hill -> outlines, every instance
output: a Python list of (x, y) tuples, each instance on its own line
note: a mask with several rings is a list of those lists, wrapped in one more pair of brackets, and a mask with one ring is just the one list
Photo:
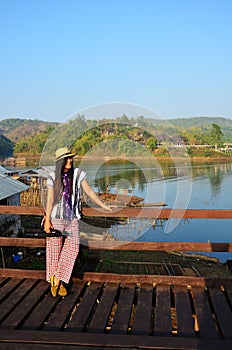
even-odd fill
[(1, 121), (0, 122), (0, 133), (14, 143), (15, 143), (21, 139), (27, 137), (45, 130), (48, 126), (54, 126), (58, 124), (59, 123), (47, 122), (38, 120), (14, 118), (9, 118), (11, 119), (5, 119)]
[[(163, 128), (168, 127), (167, 122), (175, 127), (179, 129), (189, 129), (198, 128), (204, 131), (209, 131), (212, 127), (212, 123), (219, 125), (223, 133), (226, 140), (232, 142), (232, 119), (225, 118), (221, 117), (203, 117), (198, 117), (185, 118), (165, 119), (161, 119), (143, 118), (143, 125), (138, 124), (142, 127), (146, 125), (152, 125), (159, 128)], [(34, 119), (29, 119), (11, 118), (0, 121), (0, 133), (14, 143), (15, 143), (21, 139), (34, 134), (37, 134), (47, 129), (48, 126), (56, 126), (60, 123), (51, 122), (47, 122)]]
[(4, 159), (8, 157), (11, 157), (13, 153), (13, 142), (3, 135), (0, 134), (0, 159)]
[[(212, 129), (212, 124), (216, 124), (220, 127), (223, 134), (222, 141), (232, 143), (232, 120), (220, 117), (197, 117), (169, 119), (154, 119), (141, 116), (137, 118), (128, 118), (124, 116), (115, 119), (104, 119), (104, 123), (107, 131), (111, 130), (115, 121), (119, 123), (128, 123), (133, 125), (137, 125), (140, 130), (148, 130), (155, 135), (164, 137), (172, 137), (175, 128), (179, 135), (186, 138), (195, 136), (195, 141), (203, 142), (204, 135), (208, 135)], [(56, 127), (60, 125), (58, 123), (41, 121), (39, 120), (12, 118), (0, 121), (0, 158), (12, 156), (13, 152), (17, 153), (36, 154), (40, 153), (46, 141)], [(84, 147), (86, 143), (92, 145), (98, 143), (99, 135), (94, 128), (98, 124), (96, 120), (86, 120), (84, 116), (78, 116), (75, 120), (70, 121), (56, 130), (59, 134), (59, 138), (52, 138), (52, 149), (58, 147), (58, 144), (64, 144), (68, 138), (71, 143), (76, 143), (79, 138), (79, 147)], [(121, 135), (118, 128), (116, 133), (121, 137), (129, 131), (122, 126)], [(80, 154), (79, 148), (76, 153)], [(89, 133), (85, 134), (88, 129)]]
[(232, 119), (225, 118), (221, 117), (192, 117), (190, 118), (183, 118), (169, 119), (168, 122), (174, 126), (177, 127), (184, 129), (188, 129), (197, 128), (201, 129), (203, 131), (208, 131), (212, 128), (212, 124), (214, 123), (218, 125), (221, 129), (224, 135), (224, 139), (229, 142), (229, 141), (232, 142)]

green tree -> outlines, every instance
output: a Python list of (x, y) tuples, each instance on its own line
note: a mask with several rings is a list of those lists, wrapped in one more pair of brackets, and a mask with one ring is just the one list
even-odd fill
[(157, 139), (153, 137), (149, 137), (146, 142), (146, 146), (152, 153), (157, 147)]
[(23, 138), (20, 139), (14, 146), (14, 153), (26, 153), (33, 154), (33, 155), (42, 153), (45, 144), (47, 140), (55, 128), (51, 126), (48, 126), (45, 130), (27, 137)]
[(120, 122), (124, 124), (130, 124), (130, 121), (128, 117), (124, 114), (123, 114), (120, 119)]
[(210, 138), (211, 142), (215, 145), (215, 150), (217, 150), (218, 145), (221, 143), (222, 139), (223, 135), (224, 136), (220, 126), (214, 123), (212, 123), (212, 129), (210, 133)]

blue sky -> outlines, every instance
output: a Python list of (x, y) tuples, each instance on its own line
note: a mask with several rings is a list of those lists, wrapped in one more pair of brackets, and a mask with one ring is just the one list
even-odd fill
[(0, 43), (1, 47), (0, 64), (0, 120), (13, 117), (39, 119), (49, 121), (63, 121), (68, 117), (90, 106), (114, 102), (130, 103), (148, 108), (165, 118), (208, 116), (232, 117), (232, 0), (226, 0), (62, 0), (0, 0)]

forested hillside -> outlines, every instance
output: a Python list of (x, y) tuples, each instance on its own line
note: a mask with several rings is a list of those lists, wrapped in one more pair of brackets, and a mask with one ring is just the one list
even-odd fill
[(34, 119), (34, 120), (30, 119), (10, 118), (11, 119), (7, 119), (0, 121), (0, 133), (9, 139), (14, 143), (15, 143), (21, 139), (33, 134), (35, 134), (45, 130), (48, 126), (52, 126), (57, 125), (57, 123), (47, 122), (42, 121)]
[(12, 156), (13, 152), (13, 147), (14, 145), (12, 141), (11, 141), (3, 135), (0, 134), (0, 159), (3, 159)]
[[(61, 145), (71, 145), (76, 154), (83, 155), (93, 147), (100, 153), (104, 154), (105, 141), (112, 143), (112, 154), (116, 155), (118, 149), (120, 152), (125, 151), (128, 155), (133, 149), (133, 154), (141, 155), (144, 150), (141, 145), (150, 150), (154, 151), (160, 141), (165, 141), (176, 142), (181, 139), (190, 145), (203, 144), (216, 144), (220, 147), (225, 142), (232, 143), (232, 119), (209, 117), (181, 118), (175, 119), (154, 119), (143, 117), (129, 118), (125, 115), (112, 119), (93, 120), (93, 119), (86, 120), (84, 115), (78, 115), (73, 119), (63, 124), (47, 122), (36, 120), (30, 120), (15, 118), (0, 121), (0, 158), (4, 158), (20, 153), (31, 155), (36, 155), (42, 153), (45, 143), (51, 153)], [(216, 143), (215, 139), (215, 130), (220, 136)]]
[(225, 140), (228, 141), (232, 142), (232, 119), (230, 119), (219, 117), (194, 117), (190, 118), (184, 118), (170, 119), (169, 122), (176, 127), (188, 130), (199, 129), (203, 131), (209, 131), (211, 128), (213, 123), (217, 124), (221, 129), (224, 135)]
[(34, 138), (36, 139), (39, 134), (43, 132), (48, 128), (57, 125), (57, 123), (47, 122), (42, 121), (38, 120), (32, 120), (16, 118), (11, 118), (0, 121), (0, 159), (5, 159), (5, 158), (13, 156), (13, 153), (15, 145), (23, 140), (28, 137)]

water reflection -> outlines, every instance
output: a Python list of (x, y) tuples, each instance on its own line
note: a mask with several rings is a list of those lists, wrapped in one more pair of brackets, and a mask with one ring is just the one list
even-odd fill
[[(99, 191), (103, 192), (107, 189), (113, 189), (120, 180), (128, 180), (127, 184), (128, 183), (133, 190), (137, 186), (141, 192), (145, 190), (146, 180), (143, 170), (138, 167), (137, 165), (127, 161), (109, 161), (100, 166), (95, 175), (94, 185)], [(121, 182), (121, 183), (123, 187), (123, 182)]]
[(213, 194), (214, 195), (218, 194), (220, 191), (221, 185), (223, 178), (223, 177), (227, 176), (231, 174), (232, 164), (230, 163), (226, 163), (224, 164), (214, 164), (208, 165), (210, 164), (204, 164), (192, 166), (192, 176), (195, 177), (201, 177), (208, 178), (210, 181), (211, 186)]
[(131, 191), (132, 189), (134, 194), (144, 198), (147, 202), (151, 201), (163, 201), (167, 203), (169, 207), (173, 207), (177, 188), (177, 182), (186, 183), (186, 189), (189, 184), (190, 176), (193, 185), (191, 196), (188, 206), (190, 208), (228, 209), (232, 208), (232, 188), (231, 184), (232, 176), (232, 163), (218, 164), (195, 164), (190, 168), (184, 165), (181, 167), (175, 167), (171, 164), (166, 162), (157, 163), (157, 167), (152, 167), (145, 162), (139, 166), (130, 161), (115, 160), (113, 161), (108, 161), (98, 167), (95, 163), (86, 161), (81, 163), (82, 168), (87, 171), (91, 185), (95, 187), (95, 189), (103, 192), (107, 189), (114, 191), (115, 187), (118, 183), (123, 184), (123, 179)]
[[(171, 209), (174, 205), (178, 182), (186, 183), (186, 189), (188, 186), (191, 173), (192, 188), (191, 195), (187, 208), (205, 209), (232, 209), (232, 163), (214, 164), (195, 164), (190, 168), (185, 164), (181, 167), (174, 167), (172, 163), (160, 162), (154, 168), (145, 162), (139, 168), (135, 163), (131, 162), (117, 160), (106, 162), (98, 168), (92, 169), (92, 178), (91, 175), (91, 167), (86, 163), (86, 170), (90, 175), (89, 179), (97, 190), (103, 191), (108, 187), (111, 191), (115, 190), (115, 186), (123, 179), (131, 191), (136, 195), (144, 198), (145, 202), (166, 202)], [(231, 242), (231, 229), (232, 221), (227, 219), (221, 220), (214, 219), (208, 220), (197, 219), (187, 220), (181, 220), (177, 224), (174, 220), (168, 224), (173, 225), (173, 229), (169, 231), (165, 230), (166, 221), (158, 222), (154, 224), (154, 220), (143, 220), (135, 218), (123, 224), (117, 225), (113, 225), (108, 231), (117, 240), (163, 241), (170, 241)], [(221, 256), (225, 254), (217, 254)]]
[(181, 167), (174, 167), (172, 163), (160, 162), (156, 167), (152, 167), (145, 162), (139, 167), (132, 162), (116, 160), (106, 162), (98, 168), (90, 169), (86, 161), (84, 165), (89, 175), (89, 179), (95, 190), (103, 192), (107, 189), (112, 192), (116, 191), (118, 185), (124, 182), (120, 180), (127, 180), (124, 184), (133, 194), (144, 198), (145, 203), (152, 202), (163, 202), (167, 203), (169, 207), (173, 207), (175, 203), (176, 194), (178, 190), (177, 185), (181, 183), (182, 189), (187, 191), (192, 182), (191, 198), (187, 204), (188, 208), (206, 208), (227, 209), (232, 207), (231, 202), (231, 187), (232, 163), (218, 164), (195, 164), (190, 168), (184, 165)]
[[(105, 189), (107, 185), (113, 187), (118, 180), (122, 179), (127, 179), (130, 181), (132, 188), (137, 187), (142, 190), (144, 189), (147, 181), (151, 182), (158, 181), (163, 179), (168, 180), (174, 179), (186, 176), (191, 171), (191, 175), (193, 179), (200, 178), (209, 178), (212, 189), (216, 195), (220, 190), (223, 177), (228, 176), (232, 170), (232, 163), (218, 164), (210, 164), (204, 163), (192, 165), (190, 171), (188, 165), (183, 164), (181, 167), (175, 167), (171, 162), (167, 162), (160, 161), (157, 167), (151, 167), (149, 163), (144, 162), (142, 167), (130, 161), (122, 160), (109, 160), (102, 164), (98, 169), (94, 168), (94, 184), (97, 189), (98, 186), (102, 192)], [(84, 166), (89, 173), (93, 171), (87, 161), (81, 163), (82, 167)]]
[[(138, 166), (137, 164), (130, 161), (114, 160), (110, 160), (101, 165), (97, 170), (95, 169), (93, 170), (89, 169), (87, 164), (82, 162), (81, 166), (84, 166), (90, 177), (89, 178), (91, 183), (95, 188), (96, 190), (103, 191), (107, 189), (113, 190), (118, 182), (123, 179), (128, 181), (130, 183), (130, 187), (138, 193), (146, 192), (147, 190), (148, 184), (153, 184), (158, 181), (159, 182), (166, 180), (174, 181), (181, 178), (189, 177), (190, 169), (184, 166), (180, 167), (174, 167), (172, 163), (163, 162), (157, 163), (157, 167), (153, 167), (148, 163), (144, 162)], [(91, 176), (92, 171), (92, 178)]]

